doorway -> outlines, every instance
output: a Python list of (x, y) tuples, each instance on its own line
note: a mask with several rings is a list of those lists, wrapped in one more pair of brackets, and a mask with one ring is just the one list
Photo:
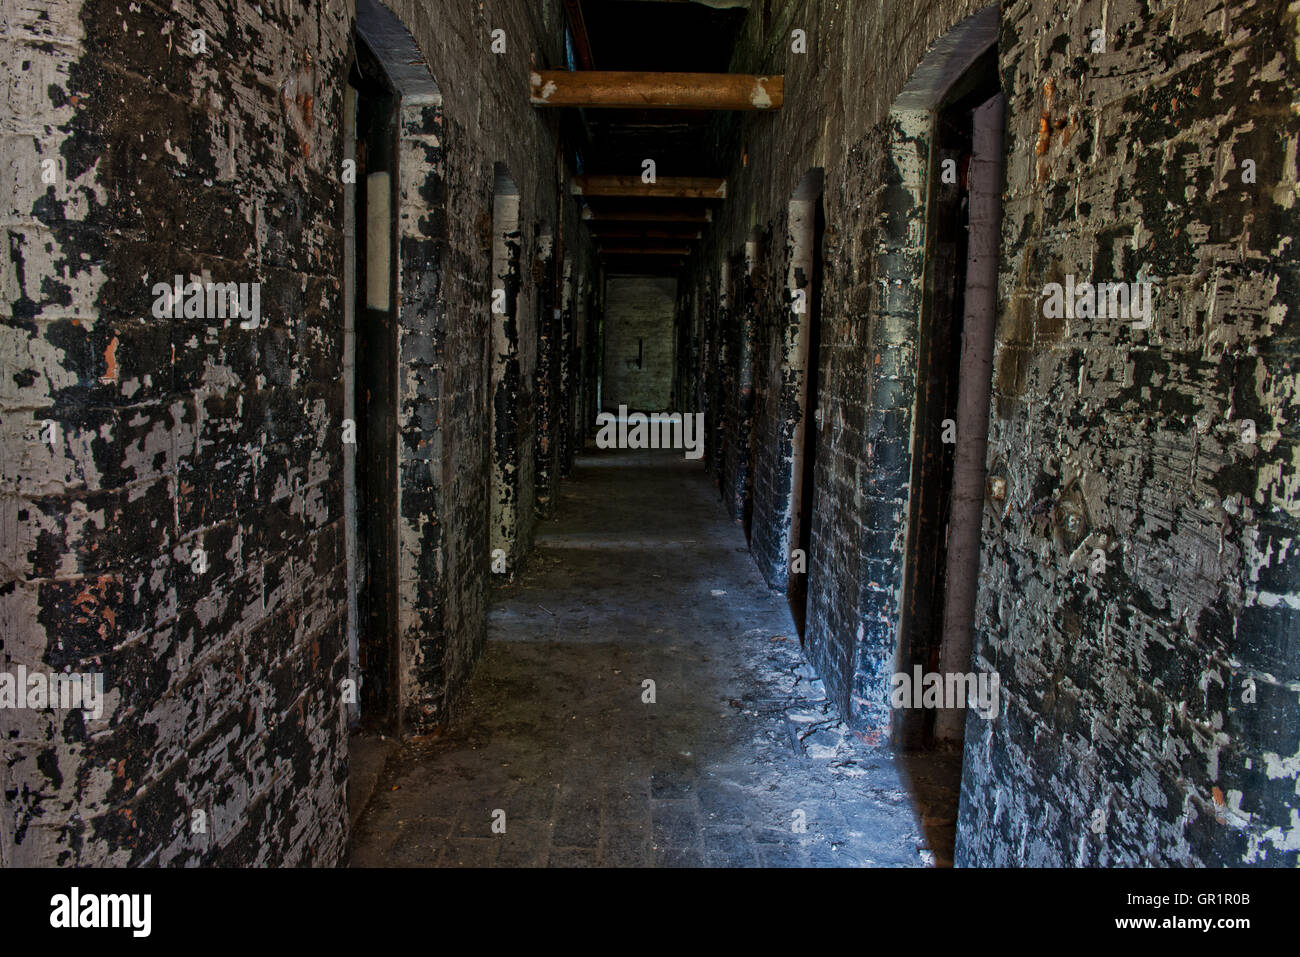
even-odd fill
[(350, 704), (351, 724), (360, 730), (379, 731), (391, 727), (397, 698), (393, 685), (396, 676), (397, 474), (396, 412), (397, 324), (393, 295), (396, 285), (394, 196), (396, 161), (398, 100), (384, 81), (382, 68), (364, 43), (358, 43), (356, 60), (350, 74), (348, 95), (351, 157), (355, 162), (355, 181), (347, 185), (351, 215), (348, 230), (352, 252), (348, 259), (350, 320), (351, 374), (345, 374), (345, 415), (354, 421), (355, 442), (345, 460), (345, 489), (350, 486), (348, 512), (350, 597), (350, 669), (356, 704)]
[[(983, 450), (987, 435), (987, 377), (977, 369), (991, 361), (993, 303), (980, 303), (978, 336), (967, 335), (969, 265), (972, 241), (997, 252), (996, 216), (991, 237), (987, 220), (979, 224), (979, 236), (971, 234), (972, 175), (978, 110), (999, 95), (995, 48), (990, 47), (954, 82), (934, 112), (926, 219), (926, 253), (919, 336), (907, 559), (904, 572), (903, 635), (907, 656), (899, 670), (909, 674), (918, 665), (924, 673), (966, 673), (970, 668), (969, 620), (973, 615), (974, 582), (978, 571), (978, 534), (983, 498)], [(960, 739), (964, 726), (965, 708), (905, 710), (897, 733), (905, 747), (927, 747), (942, 739)], [(954, 524), (955, 464), (959, 455), (968, 461), (967, 476), (978, 471), (974, 485), (961, 493), (979, 505), (973, 514), (968, 507), (955, 513), (963, 525)], [(948, 600), (954, 586), (963, 591), (968, 608)], [(958, 556), (949, 554), (956, 535), (968, 546)], [(953, 633), (965, 628), (964, 656)], [(971, 392), (983, 383), (983, 399)], [(981, 185), (998, 193), (999, 183)]]

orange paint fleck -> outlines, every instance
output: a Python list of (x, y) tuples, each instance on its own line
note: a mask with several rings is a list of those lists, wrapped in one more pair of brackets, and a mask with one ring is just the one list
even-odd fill
[(84, 622), (89, 620), (89, 616), (97, 612), (102, 620), (99, 626), (100, 636), (107, 638), (115, 624), (116, 610), (105, 601), (109, 588), (115, 580), (115, 575), (102, 575), (93, 584), (87, 584), (74, 599), (74, 604), (87, 616), (79, 619)]
[(118, 338), (114, 336), (105, 351), (105, 373), (100, 378), (100, 382), (104, 384), (116, 383), (117, 379), (116, 351), (118, 344)]
[(1040, 114), (1039, 133), (1035, 148), (1036, 155), (1041, 156), (1045, 154), (1050, 144), (1051, 132), (1050, 118), (1047, 109)]

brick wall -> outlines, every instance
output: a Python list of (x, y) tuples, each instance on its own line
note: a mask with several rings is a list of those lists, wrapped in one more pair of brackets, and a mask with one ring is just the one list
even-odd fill
[[(343, 3), (245, 4), (62, 4), (37, 1), (4, 12), (5, 62), (15, 64), (2, 113), (6, 257), (3, 269), (3, 512), (0, 667), (103, 673), (107, 701), (99, 721), (72, 712), (0, 711), (6, 758), (0, 765), (0, 856), (5, 864), (336, 863), (345, 849), (345, 729), (336, 686), (344, 672), (340, 413), (341, 125), (323, 119), (340, 115), (350, 17)], [(214, 281), (261, 282), (259, 328), (222, 320), (153, 318), (152, 283), (205, 273)], [(279, 85), (298, 68), (315, 102), (312, 123), (295, 103), (285, 115)], [(56, 182), (40, 182), (45, 158), (57, 162)], [(195, 29), (206, 31), (206, 52), (191, 52)], [(46, 421), (53, 424), (52, 442), (38, 435)]]
[[(884, 216), (899, 205), (889, 179), (895, 131), (889, 107), (926, 51), (945, 30), (980, 7), (975, 3), (913, 3), (881, 8), (807, 1), (774, 10), (770, 19), (748, 17), (731, 69), (736, 72), (783, 73), (787, 79), (784, 108), (770, 115), (737, 114), (720, 119), (716, 135), (723, 151), (738, 158), (747, 145), (747, 162), (736, 161), (728, 173), (728, 200), (705, 233), (703, 264), (717, 263), (757, 233), (759, 250), (751, 312), (754, 329), (752, 438), (752, 552), (771, 587), (785, 589), (789, 570), (790, 514), (796, 424), (802, 414), (797, 366), (798, 322), (788, 291), (790, 199), (803, 177), (816, 167), (824, 170), (825, 238), (818, 379), (822, 413), (815, 477), (817, 503), (810, 552), (807, 651), (849, 722), (869, 733), (884, 733), (890, 720), (883, 696), (893, 665), (906, 512), (916, 331), (904, 321), (909, 308), (897, 285), (880, 282), (897, 263), (877, 252), (899, 230), (906, 239), (907, 221)], [(705, 381), (727, 377), (727, 407), (740, 407), (740, 376), (714, 354), (705, 356), (700, 374)], [(712, 285), (701, 270), (691, 283), (706, 315), (705, 337), (718, 338)], [(805, 31), (808, 53), (792, 53), (792, 30)], [(732, 473), (719, 479), (738, 498), (738, 477)], [(742, 436), (720, 437), (718, 447), (739, 446)]]
[(620, 404), (624, 404), (632, 411), (654, 412), (669, 410), (671, 397), (674, 350), (673, 324), (676, 301), (676, 279), (669, 277), (637, 276), (610, 276), (607, 282), (603, 405), (616, 413)]
[[(988, 466), (1007, 498), (986, 503), (974, 667), (1001, 672), (1004, 714), (967, 723), (959, 863), (1295, 863), (1296, 712), (1296, 504), (1294, 271), (1287, 242), (1294, 231), (1294, 15), (1278, 3), (1125, 5), (1021, 3), (1002, 9), (999, 66), (1009, 104), (997, 346)], [(706, 233), (701, 264), (690, 282), (704, 318), (699, 382), (715, 392), (727, 375), (710, 266), (755, 230), (772, 235), (772, 256), (759, 262), (755, 366), (753, 554), (772, 586), (784, 587), (792, 425), (800, 409), (790, 396), (787, 206), (806, 170), (824, 167), (826, 223), (820, 374), (822, 398), (806, 650), (849, 722), (876, 741), (892, 726), (887, 694), (899, 637), (899, 604), (906, 553), (925, 214), (918, 183), (930, 150), (924, 130), (890, 108), (931, 47), (979, 4), (915, 3), (878, 8), (804, 1), (749, 19), (732, 70), (786, 75), (786, 103), (778, 114), (722, 117), (716, 135), (728, 155), (749, 154), (728, 171), (728, 201)], [(1072, 271), (1081, 281), (1151, 278), (1160, 288), (1151, 330), (1107, 321), (1045, 321), (1037, 293)], [(1107, 572), (1094, 582), (1084, 566), (1095, 545), (1106, 550)], [(790, 32), (806, 30), (809, 54), (790, 52)], [(1253, 446), (1239, 441), (1244, 418), (1259, 430)], [(1256, 183), (1241, 183), (1246, 158), (1255, 161)], [(1092, 29), (1102, 28), (1108, 47), (1094, 54)]]
[[(450, 550), (441, 558), (448, 578), (444, 678), (449, 689), (459, 688), (485, 637), (485, 602), (479, 569), (489, 569), (483, 478), (487, 473), (488, 397), (483, 390), (487, 372), (472, 365), (472, 356), (486, 356), (484, 334), (489, 322), (489, 265), (483, 244), (490, 214), (494, 164), (503, 163), (520, 191), (520, 259), (526, 275), (515, 306), (519, 369), (518, 386), (507, 398), (505, 407), (514, 424), (514, 524), (507, 574), (514, 575), (530, 549), (536, 520), (535, 451), (539, 413), (535, 384), (538, 367), (538, 281), (531, 270), (537, 257), (536, 224), (547, 223), (554, 238), (560, 215), (565, 218), (564, 246), (575, 261), (590, 262), (593, 251), (576, 230), (577, 211), (564, 188), (571, 170), (557, 169), (555, 143), (559, 113), (534, 110), (526, 95), (531, 56), (540, 67), (562, 65), (559, 0), (538, 3), (521, 0), (450, 0), (434, 4), (395, 0), (390, 6), (412, 33), (442, 92), (448, 186), (445, 275), (442, 293), (446, 316), (443, 461), (446, 511), (439, 519)], [(505, 31), (505, 53), (491, 53), (492, 30)], [(549, 423), (557, 412), (547, 409), (543, 420)]]
[[(0, 864), (336, 864), (346, 852), (346, 730), (338, 685), (347, 673), (342, 473), (342, 114), (353, 14), (345, 2), (58, 4), (38, 1), (4, 11), (0, 39), (13, 70), (0, 111), (0, 165), (5, 177), (2, 349), (0, 536), (0, 669), (101, 671), (107, 699), (99, 721), (71, 712), (0, 710)], [(555, 220), (564, 172), (556, 169), (553, 122), (527, 105), (527, 62), (559, 63), (559, 3), (394, 3), (443, 91), (441, 109), (404, 112), (405, 149), (430, 172), (401, 186), (417, 213), (400, 221), (403, 380), (399, 416), (403, 447), (402, 657), (407, 731), (446, 721), (486, 637), (488, 264), (481, 223), (490, 207), (493, 162), (507, 161), (520, 180), (524, 221)], [(153, 318), (151, 285), (177, 275), (260, 283), (260, 327), (224, 320)], [(520, 390), (520, 442), (531, 472), (534, 418), (529, 390)], [(523, 382), (532, 381), (537, 332), (527, 308), (520, 342)], [(525, 549), (532, 531), (532, 494), (525, 474), (520, 527)], [(507, 54), (490, 53), (490, 29), (506, 30)], [(45, 159), (55, 159), (56, 181), (41, 182)], [(206, 52), (191, 52), (195, 29), (203, 29)]]
[[(1279, 2), (1006, 6), (1000, 55), (1009, 111), (1000, 301), (989, 456), (990, 472), (1007, 483), (1006, 501), (985, 509), (976, 665), (1000, 671), (1005, 705), (999, 721), (968, 721), (957, 857), (964, 864), (1297, 864), (1300, 654), (1296, 398), (1298, 384), (1295, 177), (1296, 13)], [(1048, 319), (1040, 307), (1042, 286), (1072, 272), (1080, 282), (1148, 278), (1157, 288), (1150, 328), (1118, 319)], [(1106, 568), (1094, 574), (1087, 565), (1100, 548)], [(1253, 420), (1257, 441), (1243, 441), (1245, 419)], [(1104, 30), (1105, 50), (1095, 50), (1092, 30)], [(1255, 162), (1255, 182), (1243, 182), (1247, 159)]]

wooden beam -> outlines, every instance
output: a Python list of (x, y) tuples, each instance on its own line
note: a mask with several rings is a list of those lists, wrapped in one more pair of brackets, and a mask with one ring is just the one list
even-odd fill
[(659, 177), (652, 183), (643, 182), (640, 175), (580, 175), (573, 177), (571, 192), (575, 195), (587, 196), (694, 199), (726, 199), (726, 178), (700, 177)]
[(662, 73), (639, 71), (545, 70), (530, 72), (530, 102), (537, 107), (579, 107), (609, 109), (673, 109), (762, 111), (779, 109), (783, 102), (783, 76), (713, 73)]
[(718, 9), (743, 8), (748, 8), (751, 4), (751, 0), (638, 0), (638, 2), (663, 2), (686, 3), (692, 2)]
[(601, 245), (598, 251), (603, 255), (628, 255), (633, 256), (652, 255), (657, 256), (661, 255), (684, 256), (690, 255), (691, 249), (687, 246), (607, 246)]
[(676, 223), (692, 223), (699, 224), (712, 222), (712, 210), (707, 209), (693, 210), (602, 210), (585, 207), (582, 213), (582, 219), (592, 221)]

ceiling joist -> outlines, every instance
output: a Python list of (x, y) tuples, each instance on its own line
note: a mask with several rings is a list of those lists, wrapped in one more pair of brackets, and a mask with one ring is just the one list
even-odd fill
[(610, 109), (769, 110), (779, 109), (783, 102), (783, 76), (762, 76), (749, 74), (646, 72), (641, 71), (547, 70), (530, 72), (531, 104), (540, 107), (576, 107)]
[(599, 222), (664, 223), (685, 223), (704, 224), (712, 221), (712, 211), (708, 209), (688, 210), (622, 209), (618, 210), (604, 210), (585, 207), (582, 213), (583, 220)]
[(691, 2), (718, 9), (747, 8), (751, 5), (751, 0), (637, 0), (637, 2), (663, 2), (686, 3)]
[(658, 177), (654, 182), (645, 182), (640, 175), (580, 175), (573, 177), (571, 191), (574, 195), (587, 196), (681, 199), (721, 200), (726, 198), (726, 178), (706, 177)]

